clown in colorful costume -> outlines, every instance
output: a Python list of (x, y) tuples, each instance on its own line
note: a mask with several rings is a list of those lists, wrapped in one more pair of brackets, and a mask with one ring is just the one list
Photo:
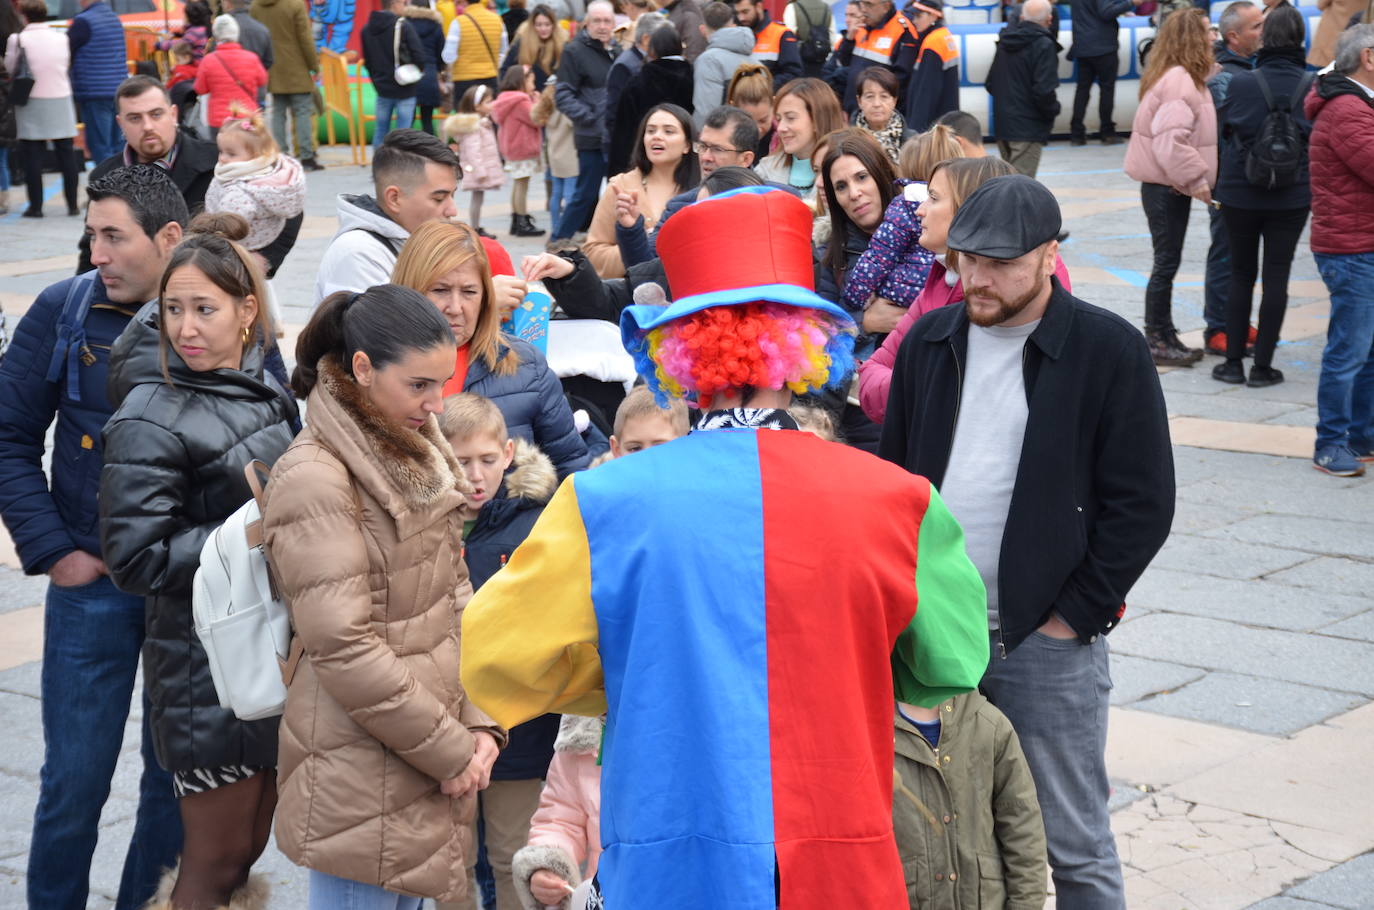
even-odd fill
[[(809, 212), (790, 194), (748, 189), (697, 202), (670, 221), (661, 240), (670, 285), (682, 296), (668, 308), (631, 306), (621, 323), (627, 346), (643, 366), (654, 353), (651, 388), (679, 387), (703, 405), (752, 406), (706, 413), (690, 435), (567, 479), (523, 545), (466, 608), (461, 671), (468, 696), (505, 726), (551, 711), (607, 716), (602, 783), (602, 853), (596, 885), (606, 907), (736, 908), (743, 910), (906, 907), (906, 891), (892, 831), (893, 699), (930, 706), (976, 685), (988, 661), (985, 592), (964, 551), (962, 533), (928, 482), (864, 453), (801, 433), (784, 410), (758, 407), (791, 397), (783, 388), (846, 382), (853, 327), (846, 314), (810, 291)], [(690, 334), (703, 363), (725, 342), (703, 322), (725, 310), (746, 312), (729, 338), (757, 337), (761, 365), (737, 387), (705, 385), (718, 369), (683, 364)], [(755, 318), (760, 312), (805, 323), (782, 342)], [(771, 353), (778, 343), (802, 346), (789, 365)], [(818, 366), (827, 356), (839, 375), (827, 376)], [(715, 238), (739, 237), (726, 254)]]

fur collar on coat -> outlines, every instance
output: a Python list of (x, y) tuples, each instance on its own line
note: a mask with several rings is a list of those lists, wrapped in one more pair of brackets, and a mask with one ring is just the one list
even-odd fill
[(601, 717), (589, 717), (573, 715), (562, 715), (559, 731), (554, 747), (555, 752), (579, 753), (594, 752), (600, 749), (605, 720)]

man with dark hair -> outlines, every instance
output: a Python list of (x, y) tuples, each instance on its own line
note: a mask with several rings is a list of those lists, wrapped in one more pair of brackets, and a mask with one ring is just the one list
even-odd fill
[(1072, 43), (1067, 57), (1077, 63), (1077, 81), (1070, 129), (1072, 145), (1080, 146), (1086, 144), (1085, 117), (1092, 87), (1095, 82), (1099, 85), (1100, 138), (1104, 145), (1120, 144), (1123, 140), (1116, 134), (1113, 119), (1115, 83), (1120, 62), (1118, 50), (1119, 17), (1140, 6), (1143, 0), (1072, 0)]
[(85, 141), (91, 160), (97, 162), (118, 152), (118, 138), (115, 131), (114, 94), (127, 72), (125, 39), (123, 25), (116, 14), (104, 0), (81, 0), (82, 10), (72, 20), (67, 31), (70, 50), (70, 75), (74, 98), (80, 110), (81, 119), (85, 129)]
[(1121, 868), (1110, 826), (1105, 752), (1110, 679), (1106, 635), (1120, 623), (1128, 593), (1168, 536), (1175, 503), (1175, 481), (1166, 409), (1160, 383), (1142, 334), (1122, 317), (1074, 298), (1054, 276), (1062, 222), (1058, 202), (1043, 184), (1020, 174), (991, 178), (971, 193), (949, 223), (947, 243), (966, 291), (965, 302), (931, 312), (914, 325), (898, 350), (878, 455), (932, 481), (963, 529), (967, 551), (984, 582), (992, 660), (979, 688), (1011, 721), (1025, 750), (1043, 816), (1058, 906), (1065, 908), (1126, 908)]
[(993, 123), (1001, 157), (1022, 173), (1035, 178), (1044, 146), (1048, 143), (1054, 122), (1061, 109), (1057, 96), (1059, 45), (1050, 30), (1052, 8), (1048, 0), (1026, 0), (1017, 23), (1005, 27), (999, 35), (993, 60), (986, 82), (987, 90), (993, 98)]
[(400, 249), (413, 231), (426, 222), (455, 217), (458, 159), (438, 137), (408, 127), (389, 132), (373, 160), (372, 170), (374, 194), (341, 194), (337, 199), (339, 229), (321, 260), (315, 287), (315, 304), (338, 290), (362, 291), (371, 286), (388, 282)]
[(935, 125), (943, 125), (954, 131), (954, 137), (963, 150), (965, 157), (974, 158), (986, 157), (986, 151), (984, 147), (982, 126), (975, 116), (962, 110), (952, 110), (943, 114), (936, 120)]
[[(105, 391), (109, 349), (139, 307), (156, 297), (161, 275), (189, 217), (185, 202), (165, 171), (138, 164), (89, 180), (86, 228), (96, 269), (44, 289), (20, 321), (0, 369), (0, 510), (26, 574), (48, 574), (41, 686), (44, 753), (27, 870), (28, 907), (84, 908), (89, 890), (89, 869), (101, 815), (122, 745), (144, 634), (144, 598), (124, 594), (113, 586), (101, 557), (96, 496), (102, 464), (102, 428), (113, 413)], [(152, 747), (146, 701), (143, 709), (142, 772), (133, 838), (126, 857), (116, 909), (140, 908), (153, 895), (162, 869), (175, 865), (181, 845), (181, 823), (169, 775), (158, 766)], [(43, 470), (45, 436), (55, 417), (51, 486)]]
[[(1260, 7), (1250, 0), (1236, 0), (1224, 9), (1219, 19), (1218, 30), (1221, 37), (1214, 46), (1214, 54), (1220, 70), (1207, 80), (1207, 84), (1215, 105), (1219, 109), (1227, 96), (1231, 79), (1236, 73), (1251, 71), (1255, 65), (1255, 57), (1261, 45), (1262, 30), (1265, 17)], [(1204, 286), (1204, 348), (1210, 353), (1226, 356), (1225, 315), (1231, 277), (1229, 240), (1220, 208), (1208, 205), (1211, 241), (1207, 257)], [(1253, 346), (1256, 332), (1252, 327), (1248, 343)]]
[(770, 19), (768, 10), (761, 0), (734, 0), (733, 5), (737, 23), (750, 29), (754, 36), (754, 44), (750, 58), (765, 65), (773, 75), (775, 91), (790, 80), (803, 76), (803, 69), (796, 35), (781, 22)]
[(703, 9), (701, 32), (706, 41), (706, 48), (693, 64), (693, 123), (697, 130), (701, 130), (708, 115), (724, 101), (727, 87), (738, 66), (749, 61), (754, 42), (753, 34), (749, 29), (735, 25), (733, 8), (719, 0), (714, 0)]
[(861, 74), (872, 65), (884, 66), (896, 75), (899, 88), (899, 102), (907, 87), (917, 60), (918, 41), (914, 26), (896, 7), (892, 0), (859, 0), (858, 5), (863, 27), (854, 31), (847, 30), (835, 51), (835, 61), (847, 69), (847, 77), (841, 96), (841, 102), (847, 114), (853, 114), (857, 109), (857, 88)]
[[(204, 141), (178, 129), (178, 110), (163, 84), (152, 76), (131, 76), (120, 83), (114, 94), (116, 120), (125, 141), (123, 149), (97, 163), (89, 176), (89, 181), (96, 181), (120, 168), (134, 164), (154, 165), (166, 171), (182, 196), (188, 211), (198, 213), (204, 206), (204, 198), (218, 162), (218, 150), (215, 143)], [(89, 255), (88, 237), (83, 235), (78, 273), (88, 271), (92, 266)], [(272, 261), (275, 243), (262, 252)]]

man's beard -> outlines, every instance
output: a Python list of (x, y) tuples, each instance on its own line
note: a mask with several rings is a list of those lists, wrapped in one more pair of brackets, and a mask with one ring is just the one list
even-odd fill
[(971, 303), (973, 295), (967, 295), (965, 300), (966, 310), (971, 323), (983, 327), (1000, 325), (1016, 317), (1037, 297), (1043, 288), (1035, 287), (1011, 303), (995, 295), (980, 295), (979, 303), (995, 301), (999, 308), (990, 315), (975, 311)]

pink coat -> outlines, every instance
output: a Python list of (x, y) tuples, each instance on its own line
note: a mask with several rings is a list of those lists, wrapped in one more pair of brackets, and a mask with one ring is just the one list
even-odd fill
[(512, 861), (512, 875), (523, 907), (531, 910), (541, 906), (530, 892), (529, 882), (534, 872), (546, 868), (574, 885), (595, 875), (601, 848), (599, 824), (601, 768), (597, 763), (604, 723), (601, 719), (565, 715), (562, 720), (553, 758), (537, 810), (532, 818), (527, 846), (518, 851)]
[(267, 84), (268, 75), (257, 55), (235, 42), (222, 42), (215, 45), (215, 50), (204, 57), (199, 65), (194, 85), (196, 96), (209, 96), (207, 115), (209, 126), (219, 128), (228, 116), (230, 103), (236, 103), (242, 107), (245, 114), (258, 110), (257, 98)]
[(1166, 71), (1141, 100), (1134, 118), (1125, 161), (1125, 174), (1140, 182), (1169, 186), (1186, 195), (1195, 195), (1215, 184), (1218, 170), (1216, 110), (1208, 88), (1197, 85), (1183, 67), (1176, 66)]
[(481, 191), (498, 189), (504, 185), (505, 177), (494, 129), (488, 118), (475, 113), (459, 113), (450, 116), (445, 122), (444, 129), (450, 141), (457, 144), (462, 178), (460, 188), (465, 191)]
[(535, 97), (522, 91), (507, 91), (500, 94), (493, 103), (491, 117), (499, 129), (498, 138), (500, 151), (507, 161), (535, 160), (539, 158), (541, 146), (540, 128), (530, 118)]
[[(911, 326), (923, 315), (939, 307), (963, 302), (964, 294), (961, 282), (954, 275), (952, 284), (947, 278), (948, 272), (943, 262), (937, 261), (932, 267), (924, 288), (883, 344), (871, 357), (860, 366), (860, 405), (867, 416), (881, 426), (884, 420), (888, 399), (893, 367), (901, 343)], [(1072, 291), (1068, 270), (1062, 259), (1057, 256), (1055, 274), (1066, 291)]]

